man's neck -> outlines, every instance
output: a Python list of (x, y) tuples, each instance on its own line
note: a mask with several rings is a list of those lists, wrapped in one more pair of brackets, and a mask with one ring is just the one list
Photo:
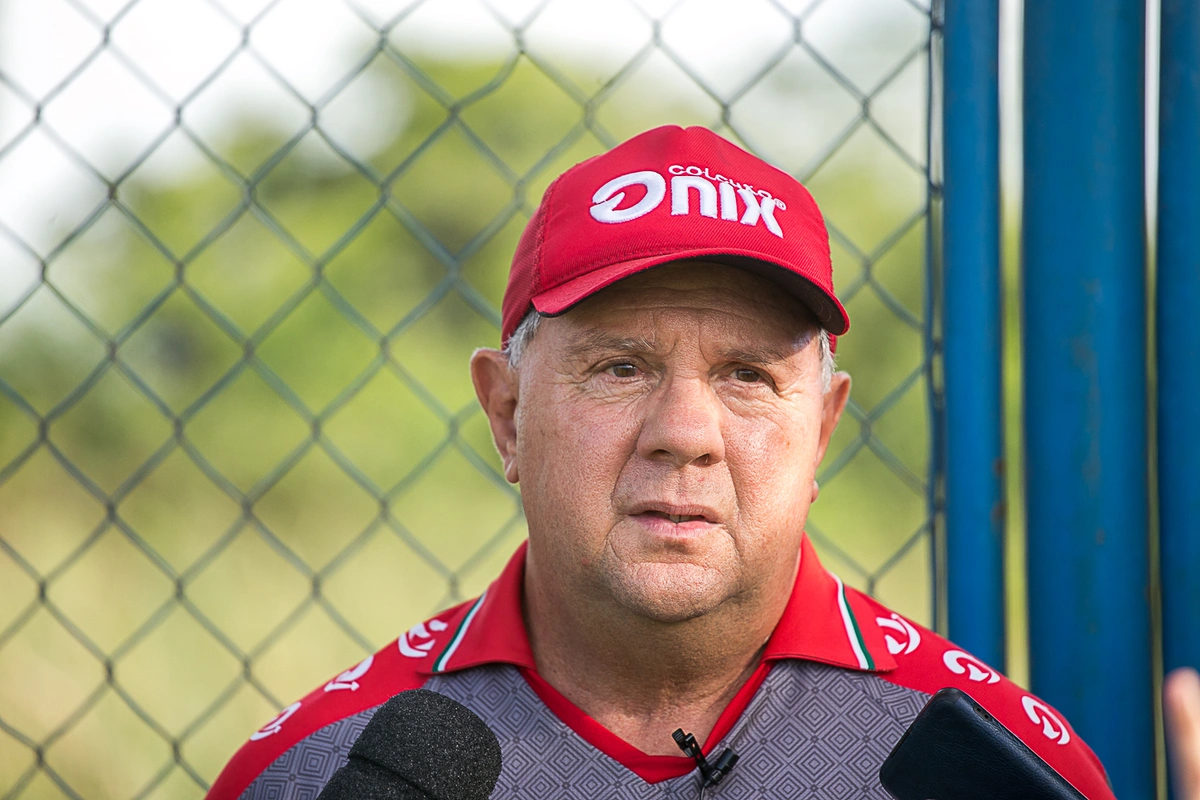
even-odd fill
[(525, 584), (525, 619), (539, 674), (568, 699), (611, 732), (651, 755), (681, 755), (670, 734), (678, 727), (694, 734), (703, 743), (726, 707), (757, 667), (764, 647), (781, 614), (786, 597), (773, 608), (758, 608), (755, 603), (731, 603), (699, 618), (677, 623), (662, 623), (636, 616), (617, 606), (581, 602), (579, 592), (562, 598), (527, 572)]

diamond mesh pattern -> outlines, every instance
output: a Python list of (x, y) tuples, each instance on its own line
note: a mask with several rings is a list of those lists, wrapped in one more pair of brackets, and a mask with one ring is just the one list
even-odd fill
[(938, 472), (933, 219), (938, 187), (930, 161), (938, 14), (918, 0), (644, 0), (613, 3), (327, 0), (38, 0), (48, 27), (9, 11), (29, 39), (13, 51), (53, 53), (33, 62), (0, 51), (0, 798), (199, 798), (243, 738), (287, 703), (434, 610), (481, 591), (525, 533), (519, 496), (503, 479), (465, 370), (472, 348), (496, 343), (507, 260), (545, 185), (564, 168), (656, 123), (705, 124), (789, 170), (809, 186), (829, 218), (838, 286), (856, 327), (839, 345), (840, 364), (856, 376), (854, 398), (819, 476), (823, 489), (809, 529), (831, 569), (925, 622), (933, 613)]

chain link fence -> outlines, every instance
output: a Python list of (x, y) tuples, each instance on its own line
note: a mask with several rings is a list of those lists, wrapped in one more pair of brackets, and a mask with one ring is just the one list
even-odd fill
[(9, 0), (0, 11), (0, 161), (0, 798), (199, 798), (235, 748), (278, 709), (436, 610), (482, 591), (525, 534), (518, 492), (503, 479), (465, 369), (472, 348), (497, 345), (500, 301), (511, 252), (544, 187), (563, 169), (657, 123), (704, 124), (790, 171), (809, 186), (829, 218), (837, 284), (855, 327), (839, 344), (839, 363), (855, 377), (851, 405), (819, 475), (823, 490), (809, 528), (828, 567), (915, 618), (932, 621), (937, 497), (933, 218), (937, 183), (930, 169), (938, 13), (919, 0), (770, 0), (595, 3), (339, 0)]

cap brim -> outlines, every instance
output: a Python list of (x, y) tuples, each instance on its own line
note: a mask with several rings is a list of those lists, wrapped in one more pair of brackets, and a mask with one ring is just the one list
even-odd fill
[(682, 260), (699, 259), (741, 268), (778, 284), (807, 306), (821, 327), (837, 337), (849, 330), (849, 318), (840, 301), (813, 281), (791, 270), (752, 254), (727, 250), (695, 249), (620, 262), (596, 269), (532, 297), (532, 304), (539, 313), (546, 316), (559, 316), (598, 291), (631, 275), (659, 265)]

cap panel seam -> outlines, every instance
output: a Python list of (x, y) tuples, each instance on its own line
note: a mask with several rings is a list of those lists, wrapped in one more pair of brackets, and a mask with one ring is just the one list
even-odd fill
[[(537, 255), (534, 265), (533, 285), (531, 287), (531, 297), (544, 291), (541, 278), (542, 268), (545, 257), (545, 247), (546, 231), (549, 226), (551, 214), (553, 207), (553, 199), (562, 178), (561, 174), (549, 186), (540, 204), (545, 210), (545, 217), (538, 232)], [(528, 313), (527, 309), (524, 313)]]

